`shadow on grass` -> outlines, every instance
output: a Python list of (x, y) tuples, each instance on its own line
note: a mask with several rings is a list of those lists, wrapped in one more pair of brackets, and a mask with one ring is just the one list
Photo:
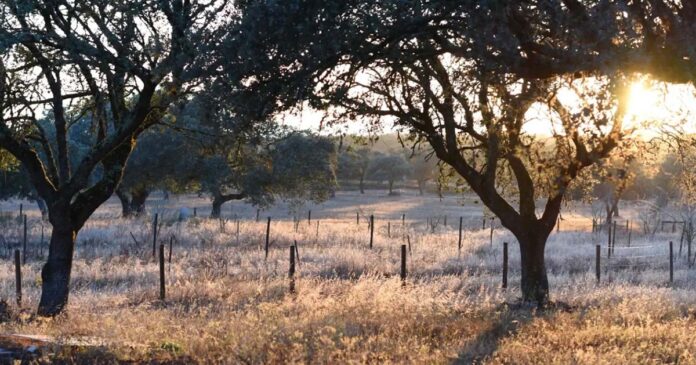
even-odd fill
[(558, 313), (562, 311), (571, 311), (574, 309), (565, 303), (550, 303), (547, 308), (540, 309), (536, 306), (520, 302), (510, 304), (504, 303), (499, 306), (497, 311), (501, 313), (498, 319), (491, 324), (488, 329), (482, 332), (469, 341), (467, 345), (460, 351), (457, 358), (451, 364), (466, 364), (481, 363), (491, 358), (498, 349), (503, 341), (507, 338), (515, 336), (523, 327), (538, 318), (548, 319), (553, 317)]

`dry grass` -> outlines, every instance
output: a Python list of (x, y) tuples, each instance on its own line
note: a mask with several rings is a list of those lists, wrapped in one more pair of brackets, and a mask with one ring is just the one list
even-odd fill
[[(493, 246), (489, 242), (489, 231), (480, 229), (481, 208), (469, 200), (463, 208), (452, 196), (445, 201), (408, 195), (395, 198), (344, 193), (323, 206), (312, 206), (314, 220), (320, 220), (318, 236), (315, 223), (300, 222), (297, 230), (283, 205), (260, 216), (273, 215), (270, 257), (265, 263), (262, 247), (265, 221), (255, 222), (255, 209), (237, 204), (233, 212), (241, 217), (239, 237), (233, 219), (222, 226), (219, 221), (196, 219), (181, 223), (173, 223), (174, 206), (198, 204), (202, 214), (205, 201), (189, 199), (152, 206), (166, 217), (160, 235), (164, 244), (176, 236), (171, 267), (167, 272), (168, 297), (165, 303), (158, 301), (158, 270), (152, 256), (150, 221), (126, 221), (112, 218), (118, 213), (113, 201), (100, 210), (79, 235), (68, 314), (53, 320), (41, 320), (25, 314), (0, 325), (1, 332), (47, 335), (62, 343), (98, 345), (55, 355), (62, 360), (78, 362), (154, 361), (223, 363), (696, 363), (696, 341), (692, 335), (696, 300), (691, 275), (682, 258), (676, 261), (674, 285), (668, 286), (666, 241), (679, 239), (669, 232), (651, 238), (634, 235), (633, 246), (657, 246), (637, 249), (619, 249), (610, 265), (644, 262), (648, 265), (636, 268), (603, 267), (603, 284), (597, 286), (594, 275), (594, 244), (605, 242), (603, 236), (589, 233), (586, 207), (567, 212), (561, 227), (574, 230), (553, 235), (546, 250), (553, 299), (571, 306), (541, 312), (509, 305), (518, 297), (519, 256), (511, 234), (496, 228)], [(24, 268), (25, 312), (35, 309), (40, 292), (40, 259), (34, 258)], [(288, 246), (297, 240), (300, 254), (296, 295), (287, 293)], [(405, 233), (412, 239), (408, 284), (404, 288), (398, 278), (399, 252)], [(10, 301), (14, 296), (14, 270), (8, 258), (0, 266), (0, 295)], [(501, 241), (511, 241), (510, 290), (500, 289)], [(376, 214), (375, 249), (369, 250), (365, 215)], [(461, 255), (456, 249), (458, 216), (465, 216), (466, 229)], [(438, 225), (434, 234), (425, 223), (426, 218), (447, 213), (449, 226)], [(31, 230), (31, 257), (39, 255), (40, 229), (35, 220)], [(3, 232), (10, 243), (19, 232), (11, 223)], [(354, 221), (357, 209), (363, 213), (360, 226)], [(401, 213), (407, 212), (407, 227), (401, 226)], [(391, 237), (387, 236), (386, 223), (391, 222)]]

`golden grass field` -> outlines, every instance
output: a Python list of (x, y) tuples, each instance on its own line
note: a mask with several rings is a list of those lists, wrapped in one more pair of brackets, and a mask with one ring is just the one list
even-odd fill
[[(473, 198), (421, 196), (408, 192), (393, 198), (380, 191), (369, 191), (365, 196), (352, 192), (339, 192), (335, 199), (320, 205), (306, 205), (293, 214), (285, 204), (261, 212), (257, 223), (255, 208), (239, 203), (224, 206), (224, 221), (204, 218), (209, 211), (207, 199), (188, 196), (163, 201), (156, 197), (148, 208), (149, 216), (138, 220), (122, 220), (115, 199), (98, 210), (78, 237), (68, 313), (53, 320), (33, 317), (40, 293), (41, 242), (41, 223), (34, 205), (28, 211), (30, 227), (29, 261), (23, 268), (24, 297), (21, 310), (14, 305), (14, 267), (9, 254), (18, 244), (22, 229), (15, 219), (5, 220), (1, 245), (0, 292), (15, 314), (0, 326), (1, 333), (41, 336), (53, 344), (37, 361), (91, 363), (144, 362), (169, 363), (308, 363), (331, 364), (356, 363), (617, 364), (696, 363), (696, 286), (683, 254), (675, 259), (675, 282), (669, 285), (667, 241), (679, 242), (679, 233), (659, 232), (651, 237), (632, 231), (632, 249), (623, 249), (627, 232), (620, 232), (614, 260), (602, 264), (602, 283), (597, 285), (595, 277), (595, 245), (605, 243), (605, 234), (592, 234), (588, 206), (566, 206), (560, 232), (552, 234), (546, 251), (552, 299), (560, 304), (544, 312), (518, 305), (519, 257), (513, 236), (497, 226), (491, 244), (488, 229), (481, 229), (482, 209)], [(173, 236), (172, 264), (166, 266), (167, 300), (159, 301), (158, 266), (152, 255), (152, 213), (161, 215), (160, 242), (167, 245)], [(288, 293), (288, 248), (296, 240), (300, 249), (295, 294)], [(399, 278), (400, 248), (407, 234), (413, 247), (408, 258), (409, 279), (404, 287)], [(510, 241), (510, 288), (501, 289), (502, 241)], [(263, 243), (267, 216), (272, 216), (270, 257), (264, 261)], [(197, 206), (198, 217), (177, 223), (178, 208)], [(370, 251), (367, 216), (375, 214), (375, 243)], [(457, 252), (458, 218), (464, 216), (463, 249)], [(18, 201), (0, 204), (5, 214), (18, 214)], [(625, 220), (635, 217), (637, 208), (624, 207)], [(307, 210), (312, 209), (312, 223), (307, 223)], [(301, 218), (295, 229), (293, 215)], [(407, 214), (404, 227), (400, 215)], [(428, 226), (429, 219), (439, 223)]]

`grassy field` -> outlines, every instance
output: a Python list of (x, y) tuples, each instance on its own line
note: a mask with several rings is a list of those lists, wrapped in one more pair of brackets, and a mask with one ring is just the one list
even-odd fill
[[(546, 251), (552, 299), (559, 304), (543, 312), (519, 305), (519, 253), (512, 235), (496, 226), (491, 244), (489, 228), (482, 229), (482, 208), (473, 198), (422, 196), (409, 192), (391, 197), (380, 191), (370, 191), (365, 195), (343, 191), (326, 204), (305, 206), (293, 212), (284, 204), (262, 212), (257, 223), (255, 208), (239, 203), (225, 205), (223, 221), (204, 218), (209, 212), (208, 199), (189, 197), (152, 200), (147, 211), (161, 214), (160, 243), (173, 242), (172, 263), (166, 267), (167, 300), (159, 301), (158, 266), (152, 255), (152, 215), (140, 220), (119, 220), (119, 206), (116, 200), (101, 207), (79, 235), (68, 314), (49, 320), (33, 317), (40, 293), (40, 268), (46, 249), (40, 244), (41, 224), (33, 205), (28, 211), (30, 227), (29, 261), (23, 268), (24, 299), (21, 310), (14, 307), (14, 268), (10, 255), (22, 235), (17, 219), (5, 218), (0, 246), (0, 295), (11, 303), (13, 317), (0, 325), (1, 333), (40, 335), (61, 346), (42, 359), (80, 362), (265, 363), (558, 363), (605, 364), (628, 363), (696, 363), (696, 301), (693, 271), (688, 270), (684, 254), (675, 258), (675, 283), (669, 284), (668, 241), (679, 242), (679, 233), (661, 232), (649, 237), (634, 229), (629, 249), (627, 232), (620, 230), (613, 259), (606, 260), (606, 246), (602, 250), (602, 283), (598, 285), (595, 276), (595, 245), (606, 242), (605, 233), (592, 234), (589, 207), (565, 207), (560, 232), (552, 234)], [(288, 293), (288, 247), (298, 242), (299, 260), (295, 294)], [(411, 242), (406, 286), (399, 279), (400, 247), (407, 235)], [(501, 289), (502, 244), (510, 241), (510, 288)], [(269, 259), (263, 260), (266, 217), (272, 216)], [(196, 208), (198, 217), (178, 223), (179, 207)], [(374, 248), (369, 250), (368, 215), (376, 216)], [(5, 216), (17, 214), (19, 201), (1, 204)], [(459, 216), (464, 221), (463, 248), (457, 251)], [(623, 219), (635, 219), (637, 209), (626, 207)], [(307, 222), (307, 210), (312, 209), (312, 223)]]

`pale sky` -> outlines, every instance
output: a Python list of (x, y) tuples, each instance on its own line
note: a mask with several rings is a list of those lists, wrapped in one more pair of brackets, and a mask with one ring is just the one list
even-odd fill
[[(638, 135), (649, 136), (656, 134), (658, 126), (664, 123), (682, 125), (687, 132), (696, 132), (696, 90), (693, 85), (682, 84), (678, 85), (661, 83), (654, 83), (647, 80), (642, 80), (634, 82), (631, 87), (628, 114), (624, 122), (624, 127), (634, 129)], [(319, 130), (323, 112), (304, 107), (301, 112), (282, 116), (282, 122), (286, 125), (301, 129)], [(350, 134), (370, 135), (366, 123), (351, 122), (333, 127), (322, 127), (320, 134), (329, 135), (344, 132)], [(551, 124), (546, 116), (530, 111), (531, 116), (529, 121), (525, 124), (525, 129), (528, 133), (544, 135), (550, 135)], [(389, 123), (383, 123), (384, 125), (380, 132), (386, 133), (395, 132)]]

